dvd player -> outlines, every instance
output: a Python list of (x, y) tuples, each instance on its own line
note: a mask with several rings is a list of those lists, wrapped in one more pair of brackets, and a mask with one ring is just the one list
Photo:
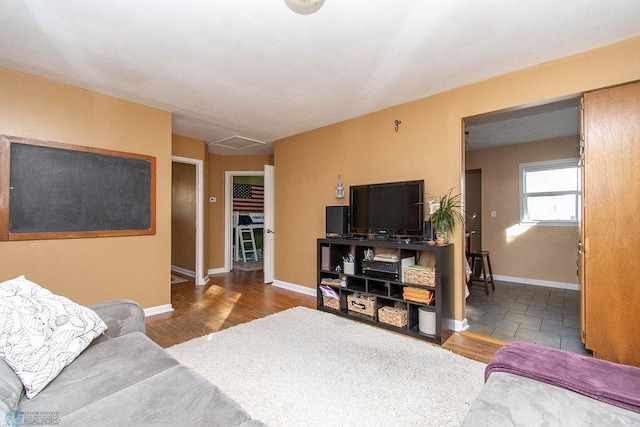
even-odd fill
[(362, 260), (362, 271), (364, 275), (398, 280), (400, 276), (400, 262), (385, 261), (367, 260)]

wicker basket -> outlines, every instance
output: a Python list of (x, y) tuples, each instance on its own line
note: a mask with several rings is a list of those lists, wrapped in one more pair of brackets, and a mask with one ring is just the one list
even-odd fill
[(407, 266), (404, 269), (404, 279), (405, 283), (409, 283), (427, 286), (435, 286), (435, 268), (426, 267), (417, 265)]
[(405, 287), (403, 291), (403, 298), (406, 300), (417, 302), (425, 304), (432, 304), (434, 297), (434, 292), (429, 290), (410, 287)]
[(329, 308), (335, 310), (339, 310), (340, 308), (340, 304), (338, 299), (325, 296), (323, 296), (323, 305), (325, 308)]
[(388, 306), (383, 306), (378, 309), (378, 320), (383, 323), (387, 324), (401, 328), (407, 326), (407, 310), (400, 308)]
[(374, 317), (375, 311), (375, 305), (376, 299), (372, 296), (366, 296), (358, 294), (347, 295), (348, 310), (351, 311), (367, 315), (368, 316)]

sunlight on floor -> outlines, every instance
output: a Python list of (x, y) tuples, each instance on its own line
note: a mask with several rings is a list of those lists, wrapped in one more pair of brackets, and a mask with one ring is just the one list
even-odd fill
[[(236, 304), (242, 296), (242, 292), (230, 292), (223, 287), (216, 285), (212, 285), (205, 292), (208, 298), (197, 303), (198, 309), (203, 309), (215, 307), (217, 314), (216, 319), (210, 319), (206, 322), (207, 326), (217, 330), (224, 324), (234, 308)], [(224, 296), (224, 304), (219, 303), (222, 300), (216, 298), (210, 299), (212, 297), (217, 297), (220, 296)]]

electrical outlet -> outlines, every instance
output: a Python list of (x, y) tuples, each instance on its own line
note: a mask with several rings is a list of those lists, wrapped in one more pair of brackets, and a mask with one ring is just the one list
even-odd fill
[(492, 209), (491, 213), (491, 217), (494, 218), (496, 217), (496, 211), (493, 211)]

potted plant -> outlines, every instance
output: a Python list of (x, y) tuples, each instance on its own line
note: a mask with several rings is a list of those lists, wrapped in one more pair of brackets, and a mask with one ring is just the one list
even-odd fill
[(429, 204), (430, 220), (436, 235), (436, 244), (443, 245), (448, 243), (448, 233), (454, 230), (456, 222), (464, 223), (464, 217), (462, 211), (461, 200), (462, 196), (460, 193), (452, 194), (453, 189), (450, 189), (447, 193), (438, 199), (433, 197), (428, 203)]

